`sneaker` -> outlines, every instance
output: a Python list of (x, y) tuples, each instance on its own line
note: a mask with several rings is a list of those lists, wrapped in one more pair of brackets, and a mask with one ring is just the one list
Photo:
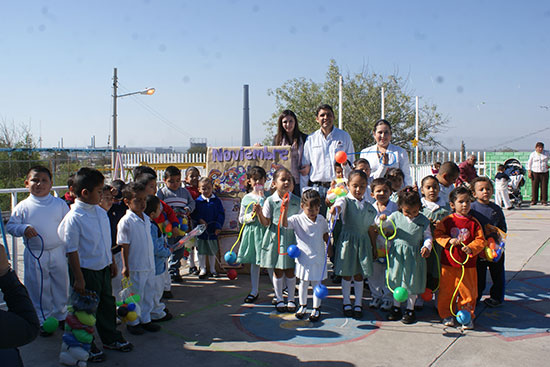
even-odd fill
[(384, 299), (380, 308), (383, 311), (389, 312), (392, 308), (393, 303), (392, 301), (388, 299)]
[(109, 344), (105, 344), (103, 345), (105, 349), (114, 350), (122, 352), (128, 352), (132, 350), (133, 350), (133, 344), (123, 339), (124, 340), (114, 342)]
[(218, 278), (220, 277), (219, 273), (218, 273), (214, 271), (215, 272), (210, 272), (209, 275), (210, 276), (214, 278)]
[(318, 321), (320, 317), (321, 313), (320, 312), (320, 308), (313, 308), (313, 309), (309, 317), (309, 321), (314, 322)]
[(474, 328), (474, 324), (473, 320), (469, 320), (471, 321), (469, 323), (462, 326), (462, 329), (467, 330), (473, 330)]
[(402, 319), (403, 314), (402, 313), (401, 308), (399, 307), (394, 306), (391, 310), (389, 315), (387, 317), (388, 320), (391, 321), (396, 321)]
[(89, 350), (89, 356), (87, 362), (94, 363), (100, 363), (105, 361), (106, 360), (106, 356), (104, 352), (98, 348), (94, 341), (93, 343), (92, 341), (90, 352)]
[(411, 310), (407, 309), (404, 314), (402, 318), (402, 322), (405, 324), (412, 324), (416, 322), (417, 320), (414, 310)]
[(202, 269), (201, 268), (199, 275), (199, 279), (207, 279), (208, 277), (206, 270)]
[(170, 291), (164, 291), (162, 295), (162, 298), (167, 299), (172, 299), (173, 297), (173, 293)]
[(194, 266), (190, 268), (189, 269), (188, 275), (196, 275), (196, 271), (198, 273), (199, 270), (198, 269), (196, 266)]
[(452, 327), (456, 326), (456, 322), (454, 317), (451, 316), (451, 317), (446, 318), (442, 320), (442, 323), (446, 326)]
[(501, 302), (495, 299), (491, 298), (487, 298), (483, 301), (484, 303), (484, 304), (491, 308), (498, 307), (501, 303)]
[(146, 332), (145, 331), (139, 324), (137, 325), (127, 325), (127, 329), (131, 334), (136, 335), (142, 335)]
[(370, 308), (377, 309), (381, 307), (382, 302), (380, 298), (374, 298), (370, 301), (369, 306)]
[(172, 319), (173, 319), (173, 315), (171, 313), (167, 312), (165, 312), (165, 316), (159, 319), (153, 319), (152, 322), (161, 322), (168, 321)]
[(143, 330), (150, 332), (157, 332), (161, 330), (161, 326), (156, 324), (154, 324), (151, 322), (147, 323), (141, 323), (140, 325)]
[(179, 273), (175, 274), (172, 274), (171, 279), (172, 282), (175, 283), (182, 283), (183, 281), (183, 279)]

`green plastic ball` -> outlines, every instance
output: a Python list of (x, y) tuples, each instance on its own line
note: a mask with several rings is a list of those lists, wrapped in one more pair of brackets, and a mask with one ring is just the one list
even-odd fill
[(59, 324), (58, 320), (53, 317), (48, 317), (44, 322), (42, 326), (43, 330), (49, 333), (53, 333), (57, 328)]
[(408, 298), (408, 293), (406, 289), (402, 287), (396, 287), (393, 294), (394, 298), (397, 302), (405, 302)]

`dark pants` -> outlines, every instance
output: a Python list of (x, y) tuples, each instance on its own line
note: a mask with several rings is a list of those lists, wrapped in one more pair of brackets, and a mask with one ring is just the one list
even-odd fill
[(541, 200), (542, 204), (547, 203), (548, 190), (549, 172), (541, 173), (532, 172), (532, 197), (531, 202), (536, 204), (538, 200), (538, 197), (539, 185), (541, 189)]
[(498, 262), (493, 262), (478, 258), (476, 263), (477, 271), (478, 293), (478, 302), (481, 298), (486, 285), (487, 269), (488, 267), (490, 274), (493, 284), (490, 290), (490, 297), (500, 302), (504, 302), (505, 284), (505, 270), (504, 268), (505, 256), (504, 252)]
[(96, 292), (99, 298), (99, 302), (96, 314), (96, 325), (97, 331), (103, 344), (110, 344), (119, 341), (124, 341), (121, 332), (116, 329), (116, 308), (115, 299), (112, 293), (110, 270), (109, 265), (107, 267), (99, 271), (81, 268), (84, 277), (86, 289)]

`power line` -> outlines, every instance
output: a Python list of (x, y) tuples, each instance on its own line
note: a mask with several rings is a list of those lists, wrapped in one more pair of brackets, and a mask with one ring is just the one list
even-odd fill
[(486, 148), (487, 150), (491, 150), (500, 146), (502, 146), (508, 144), (513, 143), (536, 134), (543, 132), (547, 130), (550, 130), (550, 127), (547, 127), (524, 135), (501, 143), (490, 147)]

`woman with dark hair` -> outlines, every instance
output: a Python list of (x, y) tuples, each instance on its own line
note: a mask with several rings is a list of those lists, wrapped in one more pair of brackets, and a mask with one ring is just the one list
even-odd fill
[(373, 134), (376, 144), (366, 148), (361, 151), (360, 157), (368, 160), (371, 168), (371, 177), (375, 178), (384, 177), (388, 168), (400, 168), (404, 174), (404, 186), (410, 186), (413, 184), (411, 179), (408, 155), (405, 149), (391, 144), (392, 131), (390, 123), (386, 120), (380, 119), (375, 124), (373, 128)]
[(541, 197), (541, 205), (549, 205), (547, 198), (548, 194), (549, 168), (549, 162), (550, 152), (544, 149), (544, 143), (540, 142), (536, 142), (535, 151), (530, 154), (527, 165), (528, 167), (528, 176), (532, 181), (532, 192), (531, 205), (536, 205), (538, 200), (539, 187), (540, 185)]
[(273, 145), (277, 145), (281, 146), (290, 145), (292, 149), (290, 149), (292, 160), (291, 170), (290, 170), (295, 182), (293, 193), (298, 196), (300, 196), (300, 168), (302, 160), (304, 143), (306, 142), (307, 135), (301, 132), (298, 125), (298, 120), (296, 114), (290, 110), (284, 110), (278, 118), (277, 127), (277, 133), (274, 138)]

